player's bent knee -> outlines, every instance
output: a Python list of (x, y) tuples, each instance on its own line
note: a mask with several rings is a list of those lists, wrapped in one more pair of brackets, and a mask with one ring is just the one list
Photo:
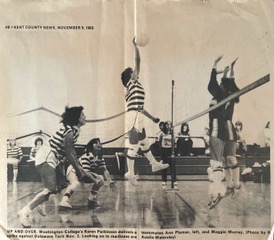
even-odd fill
[(233, 168), (234, 166), (238, 167), (235, 165), (238, 165), (238, 162), (235, 156), (227, 156), (227, 161), (230, 167)]
[(43, 194), (45, 196), (45, 200), (48, 200), (50, 195), (52, 194), (56, 194), (57, 192), (57, 190), (50, 190), (46, 188), (40, 193)]
[(80, 184), (80, 182), (79, 181), (75, 181), (70, 184), (72, 190), (73, 190), (77, 189)]
[(145, 139), (146, 139), (146, 133), (144, 128), (143, 128), (141, 133), (138, 133), (138, 140), (141, 141)]
[(104, 180), (103, 176), (99, 175), (95, 178), (100, 181), (104, 181)]
[(219, 162), (221, 161), (211, 159), (210, 162), (210, 166), (213, 170), (214, 172), (215, 170), (216, 169), (222, 169), (222, 162)]

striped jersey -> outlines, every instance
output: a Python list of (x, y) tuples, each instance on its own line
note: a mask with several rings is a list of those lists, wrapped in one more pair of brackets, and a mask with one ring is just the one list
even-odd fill
[(8, 145), (7, 150), (7, 158), (12, 158), (19, 159), (22, 155), (23, 157), (23, 154), (21, 148), (17, 146), (15, 146), (12, 148), (11, 149), (10, 145)]
[(52, 151), (55, 155), (55, 157), (59, 160), (61, 160), (66, 156), (64, 146), (64, 139), (67, 134), (71, 132), (73, 132), (73, 139), (74, 144), (76, 143), (79, 136), (80, 130), (77, 126), (72, 127), (67, 125), (62, 125), (62, 127), (53, 135), (49, 141), (50, 146)]
[(130, 80), (128, 84), (127, 85), (127, 91), (125, 97), (125, 98), (127, 105), (127, 110), (130, 111), (138, 111), (139, 108), (143, 108), (144, 107), (145, 93), (144, 89), (140, 83), (139, 81), (134, 80)]
[(80, 157), (79, 160), (79, 161), (83, 168), (85, 172), (92, 172), (98, 169), (106, 166), (104, 158), (99, 158), (98, 156), (94, 157), (95, 156), (91, 153), (88, 154), (86, 153)]

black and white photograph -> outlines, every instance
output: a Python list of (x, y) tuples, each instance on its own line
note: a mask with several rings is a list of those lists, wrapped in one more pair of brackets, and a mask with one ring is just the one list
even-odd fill
[(1, 127), (1, 219), (1, 235), (6, 239), (216, 239), (272, 239), (273, 213), (271, 186), (271, 123), (273, 116), (274, 0), (106, 0), (10, 1), (0, 1), (0, 19)]

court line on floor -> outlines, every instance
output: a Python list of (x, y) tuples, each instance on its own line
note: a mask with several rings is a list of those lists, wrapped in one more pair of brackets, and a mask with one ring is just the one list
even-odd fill
[(176, 192), (175, 191), (175, 195), (177, 195), (184, 203), (192, 212), (195, 216), (199, 218), (207, 227), (212, 228), (217, 228), (213, 225), (208, 225), (208, 224), (200, 215), (196, 213), (195, 209), (179, 194)]

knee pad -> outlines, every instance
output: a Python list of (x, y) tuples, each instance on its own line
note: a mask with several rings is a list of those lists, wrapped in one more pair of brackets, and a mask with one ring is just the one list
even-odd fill
[(135, 160), (135, 159), (138, 155), (138, 147), (137, 145), (133, 145), (135, 146), (131, 146), (127, 151), (127, 155), (126, 153), (127, 158), (131, 160)]
[(239, 164), (238, 163), (232, 166), (231, 167), (232, 170), (238, 168), (239, 168)]
[(141, 141), (145, 139), (146, 137), (146, 133), (144, 128), (143, 128), (141, 133), (138, 134), (138, 140)]
[(237, 167), (238, 166), (238, 162), (235, 156), (227, 156), (227, 162), (228, 164), (232, 169), (235, 165)]
[(57, 190), (53, 191), (49, 191), (51, 190), (45, 188), (45, 189), (40, 193), (44, 195), (46, 200), (48, 200), (50, 195), (52, 194), (56, 194), (57, 192)]
[(210, 166), (212, 167), (208, 168), (209, 178), (212, 182), (222, 182), (225, 176), (224, 175), (223, 169), (222, 167), (222, 163), (218, 161), (214, 160), (210, 160)]
[(222, 169), (222, 162), (215, 160), (211, 159), (210, 162), (210, 166), (212, 169), (214, 171), (218, 169)]
[(144, 153), (149, 152), (150, 151), (150, 147), (149, 142), (147, 138), (146, 138), (142, 140), (141, 140), (139, 144), (140, 144), (141, 151)]
[(137, 130), (137, 129), (133, 127), (129, 132), (128, 134), (129, 136), (129, 143), (132, 144), (138, 144), (139, 138), (139, 134), (140, 134)]
[(96, 178), (97, 180), (105, 182), (104, 181), (104, 179), (102, 175), (97, 175)]

